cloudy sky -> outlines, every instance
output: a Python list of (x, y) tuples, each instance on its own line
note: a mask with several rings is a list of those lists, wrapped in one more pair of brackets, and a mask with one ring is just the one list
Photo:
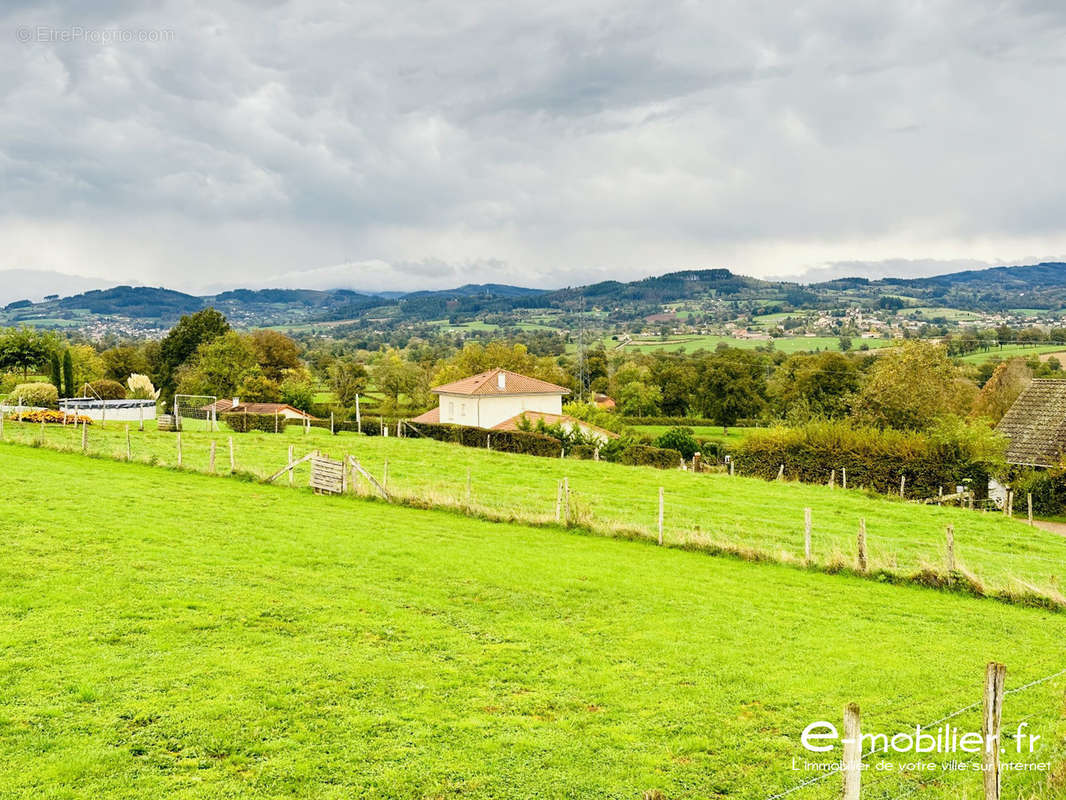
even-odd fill
[(52, 271), (110, 283), (135, 282), (198, 291), (241, 285), (412, 289), (491, 281), (550, 287), (697, 267), (724, 267), (752, 275), (918, 274), (986, 264), (1028, 263), (1066, 256), (1064, 89), (1066, 85), (1066, 6), (1056, 0), (925, 2), (598, 2), (587, 0), (284, 2), (153, 2), (35, 3), (7, 0), (0, 22), (0, 270)]

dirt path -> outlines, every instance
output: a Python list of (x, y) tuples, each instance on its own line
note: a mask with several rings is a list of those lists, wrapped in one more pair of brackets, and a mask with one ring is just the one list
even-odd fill
[(1034, 520), (1035, 526), (1043, 530), (1059, 534), (1060, 535), (1066, 537), (1066, 523), (1062, 522), (1054, 522), (1039, 520)]

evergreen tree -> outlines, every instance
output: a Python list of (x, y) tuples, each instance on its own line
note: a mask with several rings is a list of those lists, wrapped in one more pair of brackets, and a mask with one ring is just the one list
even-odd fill
[(73, 359), (70, 350), (65, 349), (62, 362), (63, 384), (63, 394), (67, 397), (72, 397), (76, 396), (74, 381)]
[(53, 351), (50, 357), (50, 378), (52, 383), (56, 388), (58, 393), (62, 396), (63, 388), (60, 361), (58, 354)]

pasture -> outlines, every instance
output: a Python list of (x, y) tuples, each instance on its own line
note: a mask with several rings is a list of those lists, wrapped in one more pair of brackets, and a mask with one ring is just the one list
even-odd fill
[[(944, 571), (946, 525), (954, 525), (957, 561), (990, 591), (1025, 591), (1025, 583), (1058, 597), (1066, 554), (1066, 538), (999, 514), (917, 504), (862, 491), (805, 484), (575, 460), (515, 455), (416, 438), (372, 437), (290, 427), (283, 433), (232, 433), (224, 429), (216, 433), (186, 431), (182, 436), (183, 468), (207, 472), (211, 441), (216, 442), (216, 471), (229, 472), (228, 437), (234, 440), (237, 471), (263, 479), (285, 466), (289, 444), (299, 456), (316, 449), (338, 458), (352, 453), (376, 476), (383, 478), (387, 459), (389, 492), (415, 504), (452, 508), (492, 518), (545, 524), (555, 523), (560, 481), (567, 478), (571, 491), (571, 519), (592, 532), (615, 536), (652, 538), (657, 535), (658, 487), (664, 488), (664, 542), (678, 547), (741, 550), (749, 556), (800, 564), (804, 555), (804, 508), (812, 508), (812, 563), (826, 569), (853, 568), (856, 563), (856, 536), (860, 519), (866, 520), (870, 569), (906, 577), (923, 568)], [(70, 427), (7, 422), (4, 437), (11, 441), (80, 451), (81, 432)], [(132, 459), (170, 467), (177, 464), (176, 434), (148, 430), (139, 434), (134, 427), (130, 434)], [(88, 452), (124, 460), (126, 445), (124, 428), (110, 422), (106, 429), (89, 426)], [(295, 485), (306, 486), (309, 474), (306, 464), (296, 470)], [(360, 481), (357, 490), (370, 492)]]
[[(667, 337), (636, 337), (625, 345), (625, 349), (641, 352), (667, 351), (691, 353), (701, 350), (714, 351), (718, 345), (723, 343), (731, 347), (747, 349), (763, 348), (771, 346), (775, 350), (786, 353), (840, 350), (839, 337), (816, 337), (794, 336), (777, 338), (772, 340), (758, 339), (740, 339), (729, 336), (711, 335), (672, 335)], [(854, 338), (852, 342), (852, 350), (858, 350), (864, 345), (873, 350), (894, 345), (893, 340), (876, 338), (868, 339)]]
[[(1, 444), (5, 481), (0, 567), (0, 780), (4, 797), (263, 798), (639, 798), (644, 791), (666, 798), (766, 798), (811, 776), (790, 766), (805, 757), (797, 736), (812, 720), (837, 720), (846, 701), (862, 705), (865, 730), (910, 730), (978, 700), (984, 664), (993, 658), (1008, 664), (1008, 690), (1061, 669), (1066, 615), (976, 599), (573, 533), (473, 520), (457, 514), (420, 510)], [(1031, 759), (1058, 761), (1062, 677), (1007, 697), (1003, 727), (1012, 732), (1022, 719), (1046, 738)], [(939, 771), (933, 774), (869, 773), (863, 798), (978, 796), (978, 772)], [(1012, 772), (1004, 775), (1006, 797), (1057, 796), (1044, 773)], [(802, 799), (838, 797), (839, 782), (833, 776), (789, 796)], [(980, 726), (976, 709), (952, 720), (965, 731)]]

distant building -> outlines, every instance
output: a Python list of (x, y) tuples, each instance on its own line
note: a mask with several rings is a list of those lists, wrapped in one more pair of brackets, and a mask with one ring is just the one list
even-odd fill
[(571, 393), (567, 388), (507, 370), (498, 368), (433, 388), (432, 392), (438, 395), (438, 408), (412, 419), (413, 423), (426, 422), (464, 425), (489, 429), (526, 411), (562, 416), (562, 397)]
[(316, 419), (313, 416), (288, 404), (265, 402), (257, 402), (241, 403), (237, 396), (231, 399), (225, 398), (203, 407), (201, 410), (209, 412), (214, 411), (216, 417), (220, 417), (225, 413), (240, 413), (277, 415), (282, 418), (289, 419)]
[(1034, 379), (1015, 401), (997, 426), (997, 430), (1008, 438), (1007, 462), (1013, 465), (1039, 467), (1053, 467), (1061, 463), (1066, 452), (1066, 379)]

